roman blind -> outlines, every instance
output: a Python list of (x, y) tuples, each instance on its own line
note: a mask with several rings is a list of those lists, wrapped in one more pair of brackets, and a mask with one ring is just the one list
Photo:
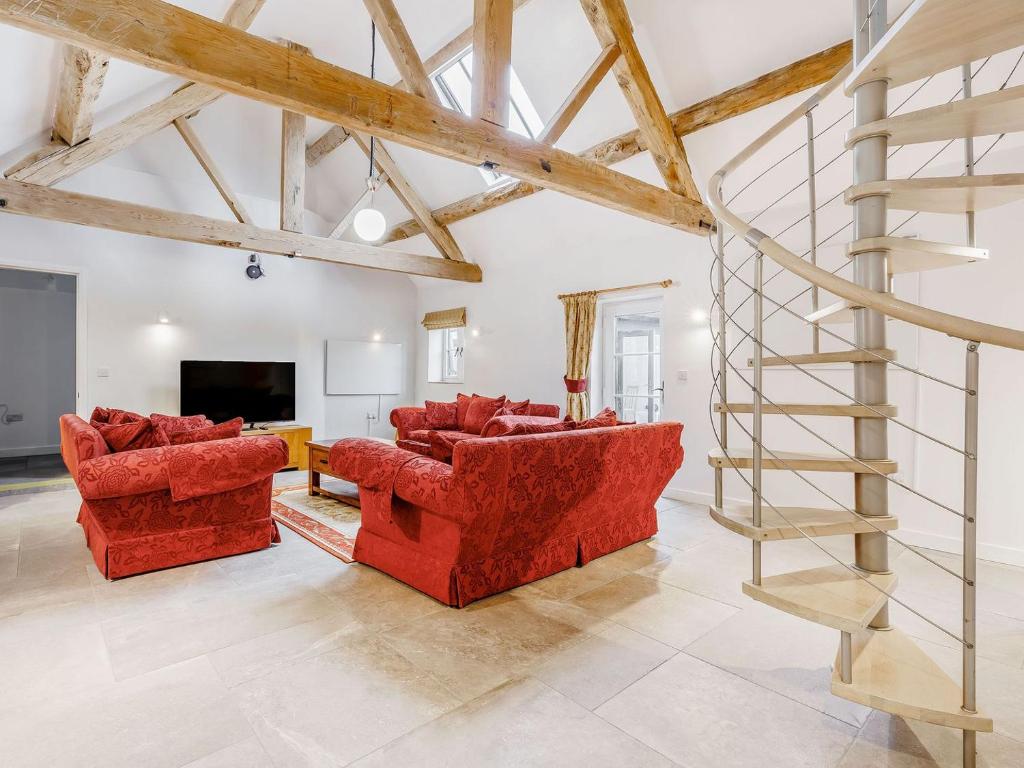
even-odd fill
[(425, 313), (422, 323), (426, 329), (431, 330), (460, 327), (466, 326), (466, 307), (456, 308)]

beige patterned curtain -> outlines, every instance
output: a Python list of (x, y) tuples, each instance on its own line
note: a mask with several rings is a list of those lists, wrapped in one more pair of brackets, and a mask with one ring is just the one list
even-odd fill
[(568, 393), (567, 400), (567, 416), (575, 421), (589, 417), (589, 400), (587, 390), (587, 378), (589, 374), (591, 351), (595, 326), (597, 293), (592, 291), (582, 293), (560, 296), (564, 306), (566, 341), (566, 373), (564, 379)]

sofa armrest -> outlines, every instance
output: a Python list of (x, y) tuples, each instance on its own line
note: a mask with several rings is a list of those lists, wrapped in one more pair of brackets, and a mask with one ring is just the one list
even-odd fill
[(165, 452), (169, 450), (163, 446), (139, 450), (107, 454), (79, 462), (76, 480), (80, 494), (85, 501), (137, 495), (169, 489)]
[(431, 458), (421, 457), (405, 464), (396, 476), (394, 491), (398, 497), (417, 506), (424, 508), (439, 516), (457, 523), (462, 523), (462, 506), (457, 493), (453, 468), (449, 465)]
[(410, 432), (417, 430), (421, 430), (426, 428), (426, 412), (425, 408), (419, 407), (400, 407), (392, 410), (390, 416), (390, 422), (398, 431), (398, 435), (400, 439), (407, 439)]
[(274, 474), (288, 463), (289, 453), (287, 443), (279, 437), (267, 435), (226, 439), (174, 446), (165, 448), (167, 476), (172, 498), (177, 501), (226, 492), (250, 485)]

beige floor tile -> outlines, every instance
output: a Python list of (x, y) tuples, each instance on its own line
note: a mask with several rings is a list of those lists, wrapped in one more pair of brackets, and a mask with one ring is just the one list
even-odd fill
[(856, 728), (682, 653), (669, 660), (596, 710), (598, 715), (682, 765), (722, 768), (748, 768), (752, 766), (784, 766), (788, 768), (826, 768), (837, 764), (856, 735)]
[(268, 674), (281, 667), (313, 657), (336, 648), (346, 636), (362, 629), (361, 625), (347, 613), (342, 613), (303, 623), (216, 650), (209, 655), (211, 661), (226, 684), (232, 687)]
[(747, 607), (686, 648), (686, 652), (720, 668), (857, 727), (864, 725), (871, 710), (830, 694), (832, 668), (840, 640), (839, 631), (808, 622), (751, 601)]
[(691, 505), (684, 505), (658, 511), (658, 532), (654, 538), (657, 543), (670, 546), (676, 549), (685, 550), (708, 541), (730, 538), (735, 536), (711, 519), (706, 508), (699, 509)]
[(258, 740), (254, 737), (215, 752), (211, 754), (189, 763), (181, 768), (274, 768), (272, 761)]
[(527, 679), (513, 682), (418, 729), (355, 763), (358, 768), (416, 766), (424, 768), (458, 766), (486, 766), (490, 768), (521, 766), (563, 768), (567, 766), (648, 768), (673, 765), (669, 760), (538, 681)]
[(77, 545), (85, 549), (85, 540), (83, 529), (76, 521), (77, 509), (74, 514), (61, 515), (61, 519), (49, 520), (42, 522), (26, 522), (21, 525), (21, 549), (33, 549), (39, 547), (50, 547), (58, 545)]
[(218, 565), (216, 560), (186, 565), (115, 580), (107, 580), (94, 568), (88, 570), (99, 615), (105, 619), (121, 616), (151, 612), (163, 612), (173, 608), (185, 606), (206, 595), (219, 594), (238, 586)]
[[(962, 739), (960, 731), (892, 716), (881, 712), (873, 712), (867, 724), (862, 730), (842, 761), (839, 768), (962, 768)], [(981, 733), (977, 735), (978, 768), (1008, 768), (1024, 765), (1024, 744), (1001, 735)]]
[(337, 610), (337, 605), (292, 575), (273, 582), (264, 582), (199, 596), (184, 606), (173, 606), (164, 611), (127, 614), (103, 621), (102, 626), (116, 678), (120, 680), (289, 627), (328, 615)]
[(675, 648), (682, 649), (735, 613), (736, 608), (637, 574), (628, 574), (622, 578), (577, 597), (572, 602), (580, 607)]
[(91, 554), (83, 541), (78, 542), (48, 545), (20, 550), (19, 570), (18, 575), (25, 578), (58, 578), (63, 574), (70, 572), (76, 573), (82, 569), (97, 570)]
[(43, 705), (58, 692), (61, 697), (71, 697), (114, 682), (104, 641), (91, 605), (78, 603), (30, 612), (17, 616), (0, 619), (0, 678), (4, 694), (0, 696), (0, 717), (15, 710)]
[(8, 520), (4, 518), (4, 513), (0, 509), (0, 552), (7, 552), (17, 550), (20, 545), (20, 533), (21, 523), (17, 520)]
[(666, 545), (659, 544), (655, 538), (645, 541), (639, 542), (604, 556), (602, 560), (612, 563), (628, 571), (636, 571), (670, 557), (676, 550)]
[(522, 674), (552, 654), (585, 638), (607, 626), (606, 622), (575, 606), (535, 597), (526, 593), (518, 593), (515, 597), (500, 595), (475, 604), (468, 609), (437, 612), (387, 631), (383, 636), (402, 655), (443, 682), (463, 701), (468, 701)]
[(440, 682), (418, 668), (387, 645), (380, 636), (366, 631), (346, 637), (336, 649), (233, 688), (235, 697), (275, 765), (333, 768), (350, 762), (458, 706), (459, 702)]
[(0, 582), (11, 580), (17, 577), (18, 572), (19, 552), (16, 549), (0, 551)]
[(60, 606), (81, 605), (93, 606), (94, 602), (86, 566), (78, 566), (62, 571), (55, 575), (43, 577), (27, 577), (19, 576), (4, 583), (0, 593), (0, 618), (38, 611)]
[(25, 768), (73, 765), (77, 768), (115, 767), (175, 768), (253, 736), (250, 726), (206, 659), (200, 658), (119, 683), (98, 687), (83, 695), (67, 697), (56, 695), (40, 706), (23, 708), (0, 719), (0, 741), (3, 745), (5, 764)]
[(555, 653), (532, 671), (531, 675), (584, 707), (593, 710), (662, 663), (677, 653), (675, 649), (625, 627), (612, 623), (605, 628)]
[(614, 580), (631, 571), (618, 562), (602, 556), (581, 567), (573, 567), (524, 586), (520, 592), (532, 593), (555, 600), (566, 600)]
[(345, 564), (331, 557), (331, 561), (302, 571), (298, 578), (341, 606), (366, 627), (383, 630), (434, 612), (451, 610), (447, 606), (376, 570), (360, 564)]

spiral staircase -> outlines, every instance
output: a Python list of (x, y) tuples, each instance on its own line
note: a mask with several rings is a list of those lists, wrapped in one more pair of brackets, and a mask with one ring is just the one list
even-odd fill
[[(998, 90), (974, 96), (973, 81), (993, 56), (1024, 45), (1024, 2), (1013, 0), (916, 0), (889, 26), (885, 0), (854, 0), (854, 54), (850, 65), (741, 152), (710, 179), (706, 196), (718, 223), (711, 237), (714, 357), (713, 420), (719, 445), (707, 458), (715, 473), (715, 502), (709, 513), (717, 523), (752, 542), (752, 575), (741, 588), (753, 600), (840, 632), (831, 686), (834, 695), (902, 717), (963, 730), (963, 766), (976, 765), (976, 733), (994, 730), (979, 704), (976, 682), (976, 550), (980, 347), (984, 344), (1024, 351), (1024, 332), (936, 311), (895, 297), (893, 276), (965, 265), (988, 258), (988, 251), (975, 245), (974, 212), (1024, 198), (1024, 173), (975, 174), (974, 138), (997, 137), (986, 153), (1007, 134), (1024, 131), (1024, 86), (1009, 85), (1023, 53)], [(957, 509), (905, 484), (891, 455), (890, 427), (909, 431), (948, 450), (963, 467), (963, 504)], [(723, 189), (738, 169), (751, 163), (779, 138), (789, 136), (806, 122), (806, 142), (783, 157), (807, 156), (807, 178), (753, 216), (741, 214), (735, 199), (754, 184), (770, 179), (774, 164), (725, 200)], [(952, 388), (964, 402), (963, 441), (944, 440), (900, 419), (887, 394), (893, 370)], [(892, 542), (960, 581), (963, 615), (960, 627), (944, 627), (900, 596), (889, 556)], [(899, 538), (898, 510), (890, 510), (889, 490), (895, 487), (963, 521), (963, 547), (960, 573)], [(814, 112), (832, 94), (852, 98), (844, 149), (853, 171), (853, 185), (822, 202), (816, 192), (823, 168), (814, 157), (822, 135), (844, 121), (815, 133)], [(962, 339), (964, 379), (954, 382), (902, 363), (887, 343), (889, 327), (900, 324)], [(956, 176), (889, 178), (890, 158), (904, 147), (932, 142), (962, 143), (965, 172)], [(962, 676), (954, 680), (888, 617), (892, 601), (955, 640), (962, 650)], [(886, 219), (889, 211), (964, 216), (966, 244), (907, 239)], [(887, 107), (889, 89), (922, 82), (954, 68), (962, 72), (959, 91), (947, 102), (903, 112)], [(773, 542), (807, 539), (826, 555), (831, 565), (775, 575), (762, 575), (762, 547), (768, 559)], [(764, 370), (775, 366), (801, 373), (830, 395), (829, 402), (781, 402), (764, 385)], [(771, 237), (756, 227), (797, 189), (807, 191), (807, 214)], [(765, 472), (789, 472), (807, 493), (807, 506), (774, 505), (764, 491)], [(774, 315), (797, 319), (811, 328), (807, 350), (783, 350), (766, 332)], [(804, 435), (813, 452), (773, 450), (766, 417), (779, 417)], [(805, 416), (852, 420), (855, 447), (851, 450), (806, 423)], [(833, 201), (850, 206), (847, 226), (819, 240), (819, 215)], [(818, 266), (819, 248), (845, 231), (852, 233), (839, 268)], [(854, 536), (853, 563), (833, 554), (820, 540), (831, 536)], [(809, 248), (799, 254), (779, 243), (782, 234), (806, 225)], [(726, 504), (726, 471), (739, 477), (751, 503)], [(779, 276), (799, 281), (800, 291), (789, 298), (774, 297), (765, 287)], [(822, 473), (850, 477), (854, 502), (844, 504)], [(836, 364), (852, 372), (852, 392), (825, 371)], [(833, 294), (837, 301), (819, 307), (821, 293)], [(730, 396), (737, 384), (751, 400)], [(746, 348), (753, 353), (741, 362), (735, 358)], [(822, 352), (822, 340), (838, 350)], [(809, 302), (810, 312), (796, 309)]]

